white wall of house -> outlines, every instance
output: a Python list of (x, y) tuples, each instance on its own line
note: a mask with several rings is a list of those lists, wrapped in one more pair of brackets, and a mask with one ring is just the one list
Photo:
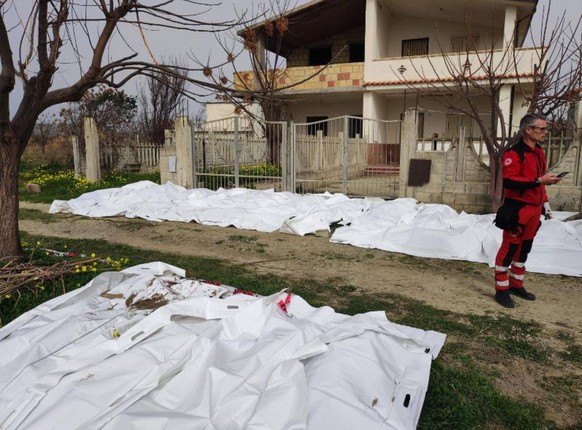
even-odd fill
[(256, 118), (260, 119), (264, 118), (260, 106), (256, 104), (249, 105), (247, 108), (252, 115), (242, 112), (238, 114), (236, 112), (236, 107), (234, 104), (226, 102), (219, 103), (206, 103), (206, 127), (211, 128), (217, 128), (223, 130), (234, 131), (234, 122), (231, 120), (236, 117), (239, 118), (239, 130), (250, 130), (256, 128), (256, 123), (253, 121), (252, 116)]
[(325, 116), (332, 118), (347, 115), (352, 115), (357, 116), (362, 115), (362, 94), (343, 94), (323, 93), (318, 95), (314, 95), (288, 104), (288, 108), (290, 115), (290, 119), (297, 123), (304, 123), (307, 117), (320, 116)]
[[(399, 120), (400, 118), (399, 113), (396, 113), (395, 107), (397, 104), (398, 97), (394, 97), (388, 98), (376, 93), (368, 92), (364, 94), (363, 113), (364, 118), (383, 120)], [(398, 129), (394, 128), (389, 129), (381, 128), (371, 143), (394, 143), (399, 140), (397, 135)], [(388, 133), (392, 133), (389, 137)]]
[(514, 93), (513, 116), (512, 117), (512, 129), (511, 127), (512, 133), (518, 132), (519, 127), (519, 123), (521, 119), (527, 112), (528, 108), (528, 104), (524, 95), (522, 92), (516, 90)]
[[(438, 29), (435, 29), (435, 20), (423, 19), (407, 16), (398, 16), (394, 15), (390, 21), (388, 37), (389, 42), (388, 51), (384, 56), (387, 57), (401, 57), (402, 40), (424, 38), (429, 38), (429, 54), (440, 54), (443, 49), (446, 53), (451, 51), (451, 39), (455, 36), (462, 36), (466, 34), (466, 30), (463, 24), (442, 22), (438, 23)], [(478, 26), (474, 25), (470, 31), (473, 34), (478, 34), (478, 49), (489, 49), (492, 36), (490, 26)], [(500, 39), (501, 31), (498, 31), (495, 35), (496, 39)]]
[[(448, 114), (444, 106), (439, 102), (437, 97), (418, 96), (412, 92), (387, 95), (377, 93), (369, 92), (364, 94), (364, 117), (382, 120), (400, 120), (405, 109), (418, 106), (420, 112), (424, 114), (421, 118), (424, 124), (422, 128), (423, 134), (419, 139), (432, 139), (435, 134), (440, 138), (458, 136), (458, 128), (461, 124), (467, 127), (467, 135), (472, 134), (476, 136), (480, 135), (477, 125), (468, 118), (464, 118), (456, 113)], [(481, 111), (486, 112), (489, 107), (487, 99), (483, 97), (473, 99)]]
[[(234, 104), (227, 102), (220, 102), (216, 103), (208, 103), (205, 105), (206, 109), (206, 120), (207, 122), (226, 119), (226, 118), (230, 118), (235, 116), (239, 116), (239, 114), (235, 113), (236, 106)], [(261, 110), (259, 104), (255, 104), (248, 107), (248, 109), (255, 115), (260, 115)]]

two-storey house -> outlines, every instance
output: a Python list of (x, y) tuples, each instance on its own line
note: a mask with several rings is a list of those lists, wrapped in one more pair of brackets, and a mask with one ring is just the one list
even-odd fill
[[(280, 96), (285, 104), (285, 119), (300, 123), (310, 123), (344, 115), (382, 120), (400, 120), (406, 108), (418, 107), (418, 138), (428, 140), (457, 135), (458, 125), (467, 125), (469, 132), (479, 135), (474, 123), (456, 112), (446, 111), (438, 97), (447, 97), (459, 68), (470, 68), (471, 79), (477, 81), (489, 78), (492, 71), (505, 82), (498, 91), (498, 97), (507, 133), (516, 132), (516, 125), (525, 110), (523, 91), (532, 82), (536, 61), (535, 48), (522, 48), (538, 0), (483, 0), (468, 2), (464, 0), (314, 0), (287, 12), (288, 28), (283, 38), (265, 37), (263, 23), (252, 28), (259, 40), (256, 46), (286, 58), (286, 71), (277, 78), (279, 87), (287, 87)], [(490, 112), (491, 104), (488, 98), (476, 92), (473, 101), (484, 113)], [(241, 72), (235, 78), (239, 86), (242, 82), (253, 88), (254, 72)], [(351, 121), (350, 126), (352, 135), (360, 130), (357, 121)], [(484, 60), (489, 64), (489, 73), (482, 68)], [(513, 87), (519, 81), (520, 92)], [(385, 136), (385, 140), (392, 141), (395, 137)], [(319, 71), (312, 79), (302, 82)]]

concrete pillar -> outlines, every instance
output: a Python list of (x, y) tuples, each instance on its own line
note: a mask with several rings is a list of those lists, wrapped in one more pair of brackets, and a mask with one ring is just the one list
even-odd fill
[(364, 76), (364, 81), (369, 81), (377, 79), (377, 76), (369, 75), (371, 69), (369, 66), (374, 59), (382, 57), (387, 57), (389, 53), (390, 15), (387, 4), (382, 4), (377, 0), (366, 0), (365, 23), (366, 21), (364, 41), (365, 39), (364, 55), (365, 59)]
[(408, 108), (405, 112), (402, 127), (400, 161), (400, 176), (399, 197), (412, 197), (412, 190), (409, 190), (408, 184), (408, 180), (410, 163), (410, 159), (414, 158), (416, 154), (417, 136), (416, 112), (415, 108)]
[(165, 184), (167, 182), (171, 182), (177, 185), (176, 150), (173, 130), (164, 129), (165, 139), (164, 145), (160, 150), (160, 157), (159, 161), (160, 171), (160, 176), (161, 184)]
[(504, 25), (504, 30), (503, 37), (504, 47), (511, 47), (515, 46), (514, 37), (515, 30), (517, 19), (517, 10), (516, 6), (507, 6), (505, 10)]
[[(387, 110), (383, 104), (385, 99), (380, 94), (369, 92), (364, 92), (363, 97), (363, 117), (378, 120), (387, 120)], [(386, 142), (388, 137), (385, 130), (379, 130), (375, 135), (375, 141), (380, 142)], [(367, 130), (363, 130), (364, 134), (366, 134)]]
[(370, 92), (364, 92), (363, 95), (363, 117), (366, 118), (376, 118), (376, 110), (374, 104), (374, 94)]
[[(378, 6), (376, 0), (366, 0), (366, 14), (365, 39), (364, 55), (366, 64), (367, 63), (371, 62), (373, 58), (378, 57), (379, 52), (378, 48), (377, 25), (378, 25), (377, 18), (378, 12), (377, 10)], [(365, 72), (368, 67), (364, 67)]]
[(99, 141), (98, 133), (95, 120), (93, 117), (84, 117), (84, 131), (86, 155), (86, 178), (90, 181), (97, 181), (101, 180), (100, 158)]
[(175, 122), (175, 137), (177, 185), (187, 188), (194, 188), (193, 159), (192, 130), (187, 117), (178, 117)]
[(79, 145), (78, 138), (77, 136), (72, 136), (71, 140), (72, 140), (73, 159), (74, 165), (74, 173), (75, 177), (79, 177), (82, 176), (82, 171), (81, 154)]
[(253, 89), (258, 90), (263, 90), (263, 87), (261, 79), (259, 76), (264, 73), (265, 70), (267, 70), (266, 53), (266, 44), (265, 39), (263, 35), (259, 35), (257, 38), (256, 53), (254, 56), (253, 60), (255, 63), (253, 66), (254, 76)]

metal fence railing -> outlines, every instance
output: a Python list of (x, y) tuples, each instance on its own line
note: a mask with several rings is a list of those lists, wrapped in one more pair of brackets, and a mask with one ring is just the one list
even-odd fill
[(298, 193), (317, 192), (340, 192), (350, 195), (392, 197), (398, 196), (399, 174), (401, 121), (381, 121), (349, 116), (335, 118), (303, 123), (296, 123), (292, 125), (293, 132), (291, 142), (292, 176), (293, 190)]
[(156, 144), (147, 142), (137, 142), (134, 147), (135, 157), (135, 161), (142, 167), (152, 168), (158, 166), (160, 162), (160, 152), (161, 146)]
[(273, 189), (282, 191), (286, 189), (287, 162), (285, 157), (287, 149), (287, 124), (283, 122), (256, 121), (250, 127), (247, 122), (239, 121), (238, 117), (221, 120), (194, 124), (193, 131), (194, 161), (194, 173), (198, 186), (211, 189), (240, 187), (255, 189)]

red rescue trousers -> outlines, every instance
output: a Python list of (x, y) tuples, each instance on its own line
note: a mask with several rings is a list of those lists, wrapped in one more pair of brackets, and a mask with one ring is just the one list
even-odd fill
[(496, 257), (495, 264), (495, 289), (498, 291), (506, 290), (511, 287), (516, 288), (522, 288), (525, 274), (525, 263), (533, 244), (533, 240), (541, 224), (540, 218), (542, 211), (542, 206), (525, 205), (519, 212), (519, 227), (513, 230), (504, 230), (502, 243)]

